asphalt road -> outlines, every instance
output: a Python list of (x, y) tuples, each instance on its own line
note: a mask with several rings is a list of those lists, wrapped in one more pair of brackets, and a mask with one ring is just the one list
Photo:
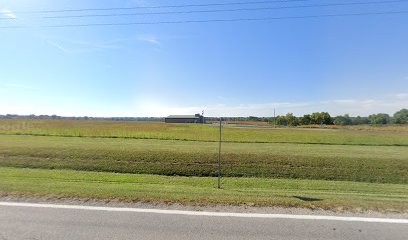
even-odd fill
[(78, 240), (101, 239), (226, 239), (347, 239), (394, 239), (407, 239), (408, 233), (408, 223), (385, 223), (306, 219), (271, 219), (267, 218), (204, 216), (135, 212), (96, 211), (76, 209), (43, 208), (14, 206), (0, 206), (0, 240), (11, 239), (73, 239)]

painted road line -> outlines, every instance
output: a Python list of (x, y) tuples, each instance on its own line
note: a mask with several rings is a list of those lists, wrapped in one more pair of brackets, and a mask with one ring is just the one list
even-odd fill
[(360, 222), (383, 223), (404, 224), (408, 224), (408, 219), (379, 218), (355, 217), (336, 216), (320, 215), (302, 215), (280, 214), (243, 213), (219, 212), (194, 211), (172, 210), (154, 209), (132, 208), (106, 207), (71, 205), (46, 204), (30, 203), (4, 202), (0, 202), (0, 206), (19, 207), (45, 208), (60, 209), (84, 210), (97, 211), (120, 212), (150, 213), (159, 214), (178, 215), (197, 216), (220, 217), (254, 218), (279, 219), (313, 220), (345, 221), (348, 222)]

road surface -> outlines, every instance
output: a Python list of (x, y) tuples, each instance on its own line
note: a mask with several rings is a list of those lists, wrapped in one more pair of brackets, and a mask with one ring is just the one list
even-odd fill
[(0, 202), (0, 240), (13, 239), (73, 239), (78, 240), (101, 239), (210, 239), (320, 239), (407, 239), (408, 233), (408, 219), (395, 220), (379, 219), (370, 222), (370, 218), (342, 218), (322, 216), (323, 220), (316, 216), (277, 215), (247, 214), (211, 213), (158, 210), (106, 208), (101, 207), (95, 208), (90, 207), (59, 205), (38, 205), (34, 204), (8, 205), (9, 203)]

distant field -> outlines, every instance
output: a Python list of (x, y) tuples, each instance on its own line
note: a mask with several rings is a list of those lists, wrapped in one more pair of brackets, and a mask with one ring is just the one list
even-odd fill
[[(407, 124), (403, 125), (393, 124), (388, 124), (384, 125), (354, 125), (346, 126), (334, 125), (330, 125), (324, 126), (324, 128), (329, 129), (335, 129), (352, 130), (356, 130), (377, 131), (397, 131), (408, 132), (408, 126)], [(303, 126), (298, 126), (298, 128), (312, 128), (316, 129), (322, 127), (319, 125), (301, 125)]]
[[(196, 141), (218, 141), (218, 129), (211, 125), (202, 125), (151, 123), (125, 122), (89, 121), (48, 120), (0, 120), (0, 134), (22, 134), (52, 136), (97, 137), (120, 138), (150, 139), (173, 140)], [(377, 129), (372, 127), (366, 130), (322, 129), (282, 128), (284, 129), (246, 129), (224, 128), (223, 140), (227, 142), (258, 143), (288, 143), (311, 144), (365, 145), (392, 146), (408, 146), (408, 131), (392, 129), (386, 130), (380, 127)]]
[(227, 121), (229, 122), (225, 122), (225, 124), (230, 125), (243, 125), (260, 126), (274, 126), (270, 124), (272, 123), (264, 122), (256, 122), (240, 121)]
[[(212, 142), (112, 138), (93, 138), (5, 135), (0, 135), (0, 166), (54, 169), (72, 169), (76, 170), (151, 174), (193, 176), (215, 176), (218, 145)], [(408, 183), (408, 147), (392, 146), (329, 145), (309, 144), (275, 143), (224, 143), (222, 154), (222, 170), (223, 176), (237, 177), (253, 177), (340, 180), (387, 183)]]

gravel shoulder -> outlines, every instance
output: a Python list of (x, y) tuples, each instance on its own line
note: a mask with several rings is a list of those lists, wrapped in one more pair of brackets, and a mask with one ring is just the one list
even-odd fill
[(224, 212), (243, 213), (281, 214), (306, 215), (313, 215), (359, 217), (385, 218), (408, 219), (408, 213), (385, 212), (369, 211), (366, 210), (362, 211), (357, 210), (353, 211), (347, 211), (339, 209), (330, 211), (321, 209), (290, 208), (272, 207), (257, 207), (241, 205), (242, 206), (227, 206), (223, 205), (203, 206), (194, 206), (178, 204), (149, 203), (145, 202), (128, 202), (120, 201), (115, 199), (111, 200), (106, 200), (71, 198), (38, 197), (17, 196), (0, 196), (0, 202), (10, 202), (33, 203), (51, 204), (72, 205), (94, 206), (103, 207), (116, 207), (133, 208), (156, 209), (192, 211)]

